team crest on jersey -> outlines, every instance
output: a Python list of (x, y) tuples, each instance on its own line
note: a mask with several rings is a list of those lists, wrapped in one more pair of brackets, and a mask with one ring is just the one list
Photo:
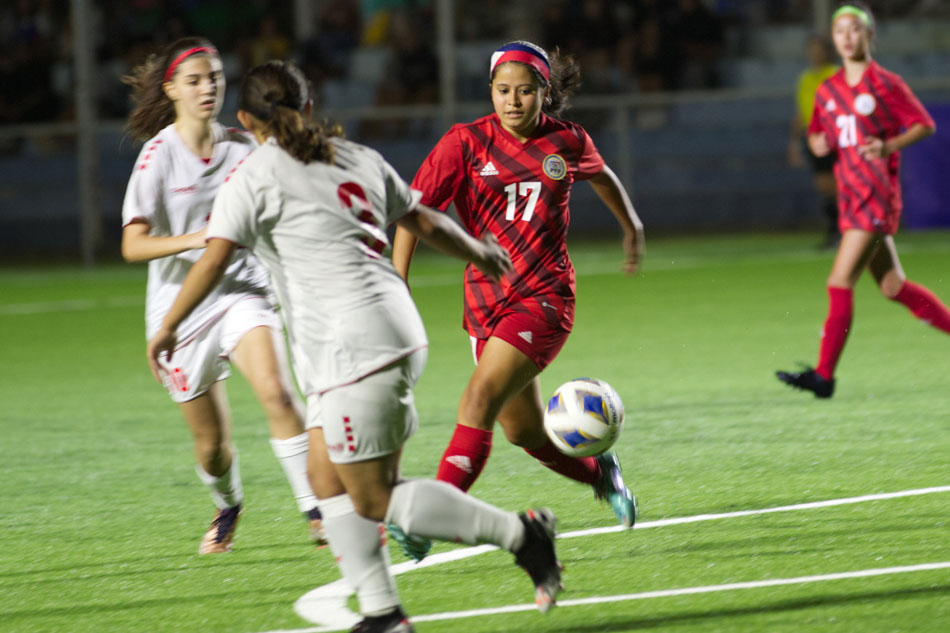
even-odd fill
[(867, 93), (861, 93), (855, 97), (854, 104), (854, 108), (857, 113), (862, 115), (867, 116), (874, 112), (876, 106), (876, 102), (873, 96)]
[(545, 157), (542, 162), (542, 167), (545, 174), (547, 176), (553, 180), (559, 180), (563, 179), (567, 172), (567, 167), (563, 158), (557, 154), (550, 154)]
[(836, 106), (835, 101), (834, 103), (833, 99), (828, 99), (828, 100), (825, 105), (825, 110), (830, 112), (831, 111), (835, 110)]

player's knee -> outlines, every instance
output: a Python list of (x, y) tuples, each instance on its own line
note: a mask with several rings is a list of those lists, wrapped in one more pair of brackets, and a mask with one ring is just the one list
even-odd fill
[(500, 394), (488, 383), (484, 381), (472, 381), (466, 388), (461, 400), (460, 409), (460, 417), (480, 428), (490, 428), (497, 413), (500, 409)]
[(508, 442), (521, 448), (532, 449), (536, 448), (545, 442), (546, 436), (541, 428), (536, 428), (532, 425), (505, 425), (504, 430)]
[(879, 289), (884, 297), (890, 300), (896, 300), (896, 298), (904, 284), (904, 280), (887, 276), (879, 282)]
[(364, 493), (351, 494), (353, 505), (357, 514), (366, 519), (377, 521), (382, 521), (385, 517), (388, 506), (389, 496), (370, 492), (362, 492)]
[(267, 381), (263, 384), (258, 386), (257, 392), (259, 401), (266, 412), (272, 417), (285, 415), (294, 412), (293, 398), (289, 392), (280, 381), (275, 378)]
[(206, 471), (212, 474), (224, 473), (232, 460), (232, 455), (229, 447), (223, 443), (223, 438), (219, 435), (210, 435), (196, 439), (195, 446), (196, 458)]

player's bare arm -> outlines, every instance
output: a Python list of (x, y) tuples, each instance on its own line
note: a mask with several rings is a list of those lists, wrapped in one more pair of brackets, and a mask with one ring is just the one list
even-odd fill
[(475, 239), (450, 218), (423, 205), (418, 205), (415, 210), (398, 220), (398, 227), (407, 230), (413, 236), (445, 254), (471, 262), (493, 279), (498, 279), (513, 267), (508, 253), (497, 241), (493, 235), (487, 232), (481, 239)]
[(643, 225), (630, 199), (615, 173), (605, 165), (602, 171), (589, 180), (595, 192), (617, 219), (624, 232), (623, 243), (626, 259), (623, 269), (628, 274), (635, 274), (645, 248), (644, 231)]
[(167, 352), (167, 358), (171, 359), (176, 340), (176, 331), (181, 322), (193, 311), (217, 284), (226, 270), (236, 245), (224, 239), (214, 238), (208, 242), (207, 250), (191, 268), (183, 283), (176, 299), (155, 335), (148, 341), (146, 355), (152, 372), (157, 381), (161, 382), (160, 367), (158, 359), (162, 352)]
[(393, 239), (392, 260), (398, 274), (408, 283), (408, 279), (409, 269), (414, 252), (418, 242), (418, 238), (408, 230), (398, 225)]
[(150, 227), (147, 223), (134, 221), (124, 227), (121, 245), (122, 256), (128, 263), (143, 262), (191, 250), (205, 248), (205, 230), (188, 234), (169, 236), (153, 236), (149, 235)]
[(820, 158), (826, 156), (831, 153), (831, 147), (824, 133), (816, 133), (808, 135), (808, 142), (809, 148), (816, 157)]
[(857, 149), (864, 160), (873, 160), (884, 157), (901, 150), (934, 134), (936, 130), (935, 127), (915, 123), (902, 133), (886, 140), (876, 137), (866, 138), (866, 143)]

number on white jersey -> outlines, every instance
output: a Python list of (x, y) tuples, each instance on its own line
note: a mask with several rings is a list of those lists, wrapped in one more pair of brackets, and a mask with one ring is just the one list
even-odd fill
[(511, 220), (515, 219), (517, 201), (517, 195), (529, 196), (522, 218), (523, 221), (529, 221), (533, 216), (535, 207), (541, 191), (541, 183), (537, 181), (513, 183), (504, 188), (508, 196), (507, 200), (506, 219)]
[(851, 114), (850, 115), (840, 114), (836, 119), (836, 125), (839, 130), (838, 146), (842, 148), (853, 146), (857, 144), (857, 128), (855, 115)]
[(371, 205), (365, 192), (359, 184), (352, 182), (345, 182), (338, 187), (337, 193), (343, 209), (354, 213), (369, 235), (361, 237), (362, 242), (369, 250), (368, 254), (376, 259), (382, 253), (387, 244), (387, 238), (385, 232), (379, 225), (372, 211)]

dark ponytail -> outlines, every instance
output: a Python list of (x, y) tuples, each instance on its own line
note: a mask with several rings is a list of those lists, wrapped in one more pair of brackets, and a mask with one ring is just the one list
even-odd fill
[(254, 116), (265, 126), (264, 131), (266, 135), (275, 137), (279, 145), (296, 159), (306, 163), (317, 161), (333, 163), (333, 145), (329, 142), (330, 137), (343, 136), (339, 126), (330, 126), (313, 121), (306, 117), (304, 111), (310, 97), (308, 82), (298, 67), (291, 62), (269, 61), (254, 68), (247, 74), (242, 87), (238, 107)]
[(134, 68), (130, 74), (122, 77), (122, 82), (132, 87), (132, 100), (134, 105), (125, 128), (135, 140), (145, 141), (155, 136), (162, 129), (175, 121), (175, 106), (165, 93), (163, 86), (169, 65), (183, 53), (195, 48), (205, 48), (214, 51), (213, 45), (205, 39), (196, 37), (181, 38), (158, 53), (149, 55), (145, 62)]
[(570, 107), (569, 100), (579, 89), (581, 77), (580, 68), (573, 55), (562, 55), (557, 46), (549, 55), (551, 73), (549, 82), (550, 92), (541, 110), (548, 115), (558, 117)]

